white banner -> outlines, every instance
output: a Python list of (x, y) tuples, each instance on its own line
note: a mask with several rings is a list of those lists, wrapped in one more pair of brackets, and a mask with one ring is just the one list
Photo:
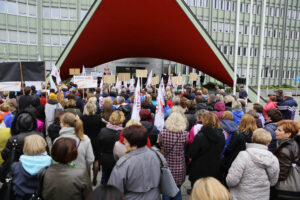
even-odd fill
[(31, 87), (31, 86), (35, 86), (36, 90), (42, 90), (42, 85), (43, 87), (44, 82), (40, 81), (25, 81), (25, 85)]
[(97, 80), (93, 80), (93, 77), (91, 76), (74, 76), (73, 81), (74, 79), (74, 85), (75, 83), (78, 87), (79, 88), (96, 88), (97, 86)]
[(103, 77), (103, 73), (99, 72), (91, 72), (91, 76), (96, 77)]
[(21, 82), (0, 82), (0, 91), (20, 91), (21, 89)]

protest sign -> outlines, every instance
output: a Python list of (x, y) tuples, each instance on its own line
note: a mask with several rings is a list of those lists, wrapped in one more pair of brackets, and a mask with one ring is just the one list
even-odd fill
[(0, 82), (0, 91), (20, 91), (21, 89), (21, 82), (15, 81), (17, 82)]
[(182, 76), (175, 76), (174, 78), (173, 76), (171, 80), (173, 85), (175, 84), (176, 85), (181, 85), (183, 81)]
[(159, 78), (157, 75), (156, 77), (152, 77), (151, 83), (152, 85), (156, 85), (159, 84)]
[(119, 81), (129, 82), (130, 80), (130, 73), (118, 73), (118, 77)]
[(72, 75), (80, 75), (81, 73), (80, 74), (80, 69), (78, 68), (70, 68), (69, 70), (69, 74)]
[(31, 87), (31, 86), (35, 86), (36, 90), (42, 90), (42, 87), (44, 82), (40, 81), (25, 81), (25, 85)]
[(198, 77), (197, 73), (190, 73), (189, 78), (190, 81), (197, 81)]
[(116, 80), (115, 75), (105, 75), (104, 78), (104, 83), (111, 84), (116, 82)]
[(147, 70), (136, 70), (136, 77), (145, 78), (147, 78)]
[(96, 77), (102, 77), (103, 75), (103, 73), (101, 72), (91, 72), (91, 76)]
[(93, 80), (93, 77), (91, 76), (74, 76), (74, 85), (75, 83), (78, 87), (79, 88), (96, 88), (97, 86), (97, 80)]

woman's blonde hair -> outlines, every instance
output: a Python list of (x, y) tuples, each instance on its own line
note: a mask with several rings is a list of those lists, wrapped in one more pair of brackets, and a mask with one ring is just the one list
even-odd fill
[(243, 133), (247, 135), (251, 132), (255, 131), (257, 128), (256, 121), (254, 117), (248, 114), (245, 114), (241, 119), (240, 126), (239, 124), (238, 130)]
[(252, 138), (252, 142), (255, 143), (265, 145), (270, 143), (272, 139), (270, 132), (269, 132), (262, 128), (258, 128), (260, 129), (256, 129), (253, 133)]
[(233, 120), (233, 116), (232, 112), (228, 111), (226, 111), (222, 114), (221, 119), (222, 120)]
[(82, 121), (78, 118), (72, 113), (68, 112), (66, 112), (66, 113), (62, 115), (60, 119), (61, 123), (68, 125), (75, 128), (75, 132), (78, 138), (80, 138), (82, 140), (86, 139), (84, 137), (83, 125)]
[(1, 111), (5, 112), (9, 112), (10, 110), (10, 105), (8, 103), (4, 103), (0, 105), (0, 107)]
[(131, 126), (134, 125), (141, 125), (139, 126), (143, 125), (137, 120), (132, 119), (127, 122), (125, 128), (126, 126), (126, 128)]
[(118, 125), (123, 123), (125, 119), (125, 116), (123, 112), (118, 110), (116, 111), (115, 111), (110, 115), (109, 120), (110, 124), (114, 125)]
[(174, 132), (178, 132), (185, 131), (187, 126), (187, 124), (182, 114), (175, 112), (173, 112), (167, 119), (165, 123), (165, 128), (170, 131)]
[(111, 98), (109, 97), (107, 97), (105, 98), (103, 103), (106, 104), (104, 103), (109, 104), (113, 104), (113, 102)]
[(202, 178), (196, 181), (193, 188), (191, 195), (190, 200), (230, 200), (232, 199), (230, 194), (228, 190), (216, 179), (212, 177), (205, 177), (207, 178)]
[(97, 111), (97, 107), (95, 103), (89, 102), (85, 105), (83, 114), (86, 115), (95, 115)]
[(45, 152), (46, 150), (46, 142), (44, 138), (39, 135), (35, 134), (31, 135), (30, 135), (26, 137), (25, 137), (23, 149), (23, 153), (26, 155), (37, 155)]
[(65, 107), (66, 103), (66, 101), (64, 99), (64, 94), (60, 92), (57, 94), (57, 101), (63, 106), (61, 107)]
[(206, 95), (208, 94), (208, 89), (207, 88), (203, 88), (202, 91), (203, 94)]
[(203, 126), (209, 126), (215, 128), (221, 128), (220, 120), (218, 119), (217, 115), (211, 112), (206, 112), (208, 113), (203, 113), (201, 117), (201, 119)]
[(94, 96), (93, 96), (89, 98), (88, 101), (89, 102), (96, 104), (97, 102), (97, 98)]
[(219, 101), (224, 102), (224, 98), (223, 95), (219, 94), (217, 94), (216, 97), (216, 101)]
[(76, 101), (73, 99), (69, 99), (65, 105), (66, 108), (72, 108), (76, 107)]

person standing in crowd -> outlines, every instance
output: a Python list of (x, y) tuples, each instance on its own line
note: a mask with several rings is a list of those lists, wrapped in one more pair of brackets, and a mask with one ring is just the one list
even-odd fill
[(226, 184), (225, 180), (229, 169), (232, 163), (239, 153), (239, 152), (244, 150), (246, 149), (246, 145), (244, 140), (240, 133), (239, 135), (238, 132), (238, 127), (234, 121), (233, 120), (233, 116), (231, 112), (229, 111), (225, 111), (222, 116), (221, 119), (221, 126), (223, 130), (223, 132), (225, 136), (225, 144), (224, 148), (222, 152), (221, 171), (222, 179), (222, 183)]
[(100, 185), (90, 194), (87, 200), (126, 200), (124, 196), (123, 195), (120, 190), (113, 186), (109, 185)]
[(74, 139), (76, 141), (78, 154), (77, 158), (74, 161), (76, 168), (83, 168), (89, 170), (89, 169), (95, 158), (94, 156), (92, 147), (90, 139), (87, 135), (84, 134), (83, 125), (82, 121), (73, 114), (68, 112), (61, 116), (60, 121), (61, 128), (60, 133), (60, 137), (58, 138), (66, 137)]
[(267, 103), (263, 108), (263, 115), (266, 120), (268, 116), (266, 112), (266, 111), (271, 109), (275, 109), (277, 108), (277, 104), (275, 96), (271, 95), (269, 95), (269, 99)]
[[(186, 142), (187, 144), (188, 136), (186, 130), (186, 126), (185, 120), (180, 113), (175, 112), (170, 115), (167, 119), (165, 123), (165, 128), (160, 132), (159, 139), (159, 144), (162, 150), (164, 157), (165, 157), (172, 174), (179, 189), (178, 194), (173, 198), (176, 200), (181, 200), (182, 198), (180, 190), (182, 184), (184, 183), (185, 179), (186, 172), (185, 157), (184, 152)], [(168, 200), (172, 197), (164, 196), (163, 194), (163, 200)]]
[(160, 192), (158, 187), (159, 185), (161, 173), (161, 160), (165, 166), (166, 162), (164, 158), (159, 152), (155, 152), (146, 146), (148, 137), (148, 133), (146, 128), (142, 126), (137, 125), (133, 125), (129, 127), (124, 129), (123, 134), (125, 139), (125, 143), (128, 153), (120, 158), (116, 164), (111, 174), (108, 184), (114, 186), (120, 190), (125, 196), (127, 200), (135, 200), (139, 199), (148, 200), (156, 200), (160, 199)]
[(57, 139), (54, 143), (51, 150), (51, 156), (54, 161), (46, 171), (44, 178), (43, 185), (42, 198), (45, 200), (63, 199), (64, 200), (85, 200), (92, 191), (92, 187), (91, 182), (86, 169), (76, 168), (71, 162), (77, 159), (78, 150), (75, 139), (63, 137)]
[(48, 135), (50, 138), (53, 145), (55, 139), (59, 137), (59, 133), (61, 129), (60, 123), (60, 119), (63, 114), (65, 114), (65, 111), (59, 111), (56, 115), (54, 122), (48, 127)]
[(214, 109), (214, 110), (218, 112), (214, 113), (216, 114), (219, 120), (221, 120), (222, 115), (225, 111), (225, 103), (223, 101), (219, 101), (215, 104)]
[(297, 167), (299, 168), (300, 164), (300, 145), (299, 140), (295, 140), (299, 130), (297, 123), (291, 120), (282, 120), (277, 123), (277, 128), (275, 132), (278, 146), (274, 154), (278, 158), (280, 167), (280, 171), (277, 185), (272, 189), (271, 195), (271, 199), (299, 199), (299, 185), (294, 185), (292, 181), (286, 181), (289, 179), (299, 180), (300, 175), (298, 170), (295, 174), (291, 172), (292, 168)]
[(295, 112), (298, 106), (297, 102), (293, 99), (292, 94), (292, 92), (285, 92), (283, 96), (283, 100), (282, 102), (277, 104), (278, 110), (280, 110), (282, 114), (282, 119), (285, 120), (294, 120), (295, 114)]
[[(103, 126), (102, 121), (100, 115), (96, 114), (97, 110), (96, 104), (91, 102), (88, 102), (85, 106), (83, 116), (81, 117), (82, 123), (83, 121), (84, 133), (91, 139), (91, 143), (93, 148), (93, 151), (95, 156), (99, 152), (99, 148), (97, 140), (98, 135), (100, 131)], [(99, 164), (97, 158), (94, 160), (93, 167), (93, 185), (95, 186), (97, 183), (97, 176), (99, 168)]]
[(270, 200), (270, 186), (274, 186), (277, 182), (279, 173), (279, 163), (277, 158), (271, 152), (267, 150), (267, 147), (270, 142), (272, 138), (269, 132), (261, 128), (256, 130), (253, 132), (252, 141), (254, 143), (248, 143), (246, 151), (240, 152), (232, 164), (227, 175), (226, 180), (228, 186), (231, 194), (234, 200), (244, 199), (251, 200)]
[[(0, 128), (0, 167), (4, 161), (2, 158), (1, 153), (5, 147), (8, 141), (8, 140), (11, 136), (10, 132), (10, 128)], [(3, 116), (0, 115), (0, 122), (1, 124), (3, 120)]]
[(112, 100), (108, 97), (104, 99), (104, 103), (102, 108), (101, 109), (101, 115), (100, 113), (102, 121), (105, 125), (109, 123), (109, 120), (110, 116), (112, 113), (114, 109), (114, 108), (112, 104)]
[(27, 108), (32, 104), (31, 89), (30, 87), (25, 87), (24, 90), (24, 95), (23, 95), (19, 98), (18, 105), (18, 111), (21, 112), (25, 110)]
[(253, 132), (257, 129), (256, 121), (255, 121), (254, 117), (248, 114), (245, 114), (242, 118), (241, 122), (238, 128), (239, 132), (243, 138), (246, 143), (252, 143), (252, 136)]
[(275, 93), (276, 100), (277, 104), (281, 103), (283, 100), (283, 91), (281, 90), (276, 90)]
[(248, 111), (247, 114), (248, 114), (254, 117), (254, 118), (256, 122), (257, 128), (263, 128), (261, 118), (260, 120), (259, 116), (255, 110), (252, 109)]
[(220, 122), (217, 117), (214, 113), (202, 113), (201, 119), (203, 126), (200, 131), (195, 137), (193, 142), (192, 142), (189, 154), (191, 159), (189, 179), (193, 186), (197, 179), (204, 177), (211, 176), (220, 179), (220, 173), (221, 153), (224, 147), (225, 143), (225, 138), (221, 126)]
[(228, 190), (216, 179), (212, 177), (207, 177), (199, 179), (195, 182), (191, 195), (190, 200), (230, 200), (232, 199), (230, 194)]
[(270, 132), (272, 137), (272, 139), (268, 147), (268, 150), (274, 153), (276, 151), (277, 147), (277, 141), (275, 132), (277, 128), (277, 124), (281, 119), (282, 121), (282, 116), (280, 111), (276, 109), (270, 109), (266, 111), (267, 115), (266, 122), (264, 129)]
[(40, 105), (45, 106), (48, 101), (48, 98), (46, 96), (46, 92), (42, 92), (40, 100)]
[(38, 179), (37, 175), (39, 170), (50, 165), (52, 161), (51, 157), (47, 155), (46, 148), (46, 142), (44, 138), (38, 135), (30, 135), (25, 138), (23, 150), (24, 155), (21, 154), (20, 161), (13, 164), (11, 169), (11, 173), (13, 186), (14, 200), (19, 200), (30, 199), (35, 192), (36, 192), (38, 183)]
[(190, 145), (191, 145), (195, 137), (199, 132), (201, 129), (203, 125), (202, 124), (201, 118), (202, 114), (208, 112), (207, 110), (203, 109), (196, 111), (196, 117), (197, 121), (196, 123), (191, 129), (188, 134), (188, 140), (187, 144)]
[(108, 181), (112, 170), (115, 165), (116, 161), (114, 160), (113, 151), (114, 146), (116, 141), (118, 141), (120, 137), (120, 133), (123, 129), (122, 123), (123, 123), (125, 119), (124, 113), (118, 110), (113, 112), (109, 118), (109, 123), (105, 126), (107, 127), (102, 128), (98, 136), (98, 142), (99, 150), (97, 158), (99, 160), (99, 164), (102, 165), (102, 171), (101, 184), (107, 184)]
[(14, 119), (13, 124), (12, 122), (11, 133), (12, 137), (10, 137), (6, 145), (6, 146), (1, 153), (3, 160), (7, 160), (8, 157), (13, 148), (13, 144), (15, 140), (18, 144), (18, 148), (16, 148), (15, 155), (15, 161), (18, 161), (20, 157), (23, 153), (23, 149), (25, 137), (26, 137), (33, 134), (41, 135), (40, 133), (36, 132), (37, 126), (37, 125), (36, 121), (34, 117), (31, 113), (24, 111), (25, 112), (18, 113)]
[(253, 106), (253, 110), (256, 111), (256, 112), (259, 116), (260, 121), (261, 119), (262, 124), (262, 128), (264, 128), (265, 123), (265, 119), (263, 115), (263, 109), (264, 109), (262, 105), (258, 103), (254, 103)]
[(82, 117), (82, 113), (79, 108), (76, 107), (76, 101), (74, 99), (70, 99), (70, 101), (69, 99), (65, 105), (64, 111), (67, 112), (73, 113), (74, 115), (80, 117), (78, 118)]
[(215, 95), (219, 94), (219, 92), (220, 90), (218, 85), (215, 85)]
[(205, 74), (203, 72), (200, 77), (200, 81), (201, 89), (203, 87), (205, 78)]
[(242, 106), (240, 102), (235, 100), (235, 101), (232, 102), (232, 110), (233, 118), (235, 119), (233, 119), (236, 124), (239, 125), (240, 125), (242, 116), (245, 114), (242, 109)]
[(239, 92), (239, 98), (245, 100), (243, 101), (247, 101), (248, 93), (247, 95), (246, 89), (245, 91), (243, 86), (241, 86)]
[[(49, 100), (46, 104), (45, 109), (46, 120), (45, 118), (46, 130), (48, 129), (48, 128), (54, 121), (56, 113), (57, 110), (61, 109), (61, 110), (63, 109), (60, 103), (58, 103), (57, 98), (57, 96), (53, 93), (52, 92), (49, 96)], [(48, 133), (47, 134), (48, 136)]]
[(154, 119), (153, 121), (152, 115), (150, 111), (145, 109), (142, 109), (140, 112), (140, 116), (141, 124), (145, 127), (147, 128), (150, 141), (151, 145), (152, 146), (156, 145), (157, 140), (159, 132), (154, 124)]

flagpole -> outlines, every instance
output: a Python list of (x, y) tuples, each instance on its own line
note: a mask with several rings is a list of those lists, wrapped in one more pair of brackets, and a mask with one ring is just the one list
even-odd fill
[(23, 94), (24, 95), (25, 94), (24, 89), (23, 81), (24, 83), (23, 76), (22, 68), (22, 64), (23, 63), (19, 62), (20, 66), (21, 78), (21, 83)]
[(44, 69), (45, 67), (45, 86), (46, 96), (46, 100), (48, 95), (47, 90), (47, 85), (46, 72), (46, 62), (44, 62), (44, 67), (45, 65)]
[(236, 28), (235, 32), (236, 30), (235, 41), (235, 49), (234, 66), (234, 80), (233, 91), (233, 95), (236, 95), (237, 78), (237, 73), (238, 57), (238, 52), (239, 36), (239, 32), (240, 20), (239, 21), (240, 14), (240, 0), (237, 0), (237, 4), (236, 17)]

